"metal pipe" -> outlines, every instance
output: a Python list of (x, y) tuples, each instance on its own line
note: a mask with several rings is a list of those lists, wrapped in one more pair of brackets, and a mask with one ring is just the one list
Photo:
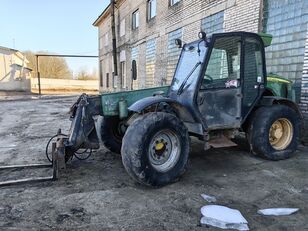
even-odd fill
[(37, 178), (29, 178), (17, 180), (12, 180), (8, 181), (0, 182), (0, 187), (16, 185), (30, 183), (39, 182), (52, 181), (53, 179), (53, 177), (39, 177)]
[(118, 75), (117, 66), (117, 58), (116, 37), (115, 20), (115, 0), (111, 0), (110, 7), (111, 5), (111, 21), (112, 37), (113, 55), (114, 74), (114, 76), (116, 80)]
[(0, 170), (14, 169), (19, 168), (45, 168), (52, 167), (52, 165), (50, 164), (27, 164), (29, 165), (25, 164), (27, 165), (16, 165), (4, 166), (0, 166)]
[(41, 83), (40, 79), (39, 66), (38, 67), (39, 63), (39, 59), (38, 61), (39, 55), (36, 55), (36, 72), (38, 80), (39, 94), (40, 96), (41, 94)]
[(36, 54), (36, 56), (49, 57), (73, 57), (88, 58), (97, 58), (100, 56), (86, 55), (70, 55), (62, 54), (64, 55), (58, 54)]

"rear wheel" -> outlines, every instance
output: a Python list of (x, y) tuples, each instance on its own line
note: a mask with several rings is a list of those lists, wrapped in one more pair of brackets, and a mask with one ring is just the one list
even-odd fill
[(137, 119), (130, 125), (125, 134), (121, 151), (123, 164), (129, 175), (137, 181), (143, 184), (153, 186), (161, 186), (176, 181), (185, 171), (187, 166), (190, 143), (188, 132), (184, 124), (174, 115), (163, 112), (158, 112), (154, 113), (149, 113)]
[(111, 151), (119, 154), (121, 151), (122, 141), (125, 131), (126, 127), (125, 126), (118, 117), (104, 117), (101, 126), (101, 137), (104, 144), (106, 148), (107, 148)]
[(262, 157), (272, 160), (279, 160), (289, 158), (296, 150), (299, 143), (300, 129), (300, 118), (298, 114), (291, 108), (287, 106), (283, 105), (271, 105), (273, 106), (259, 108), (256, 112), (249, 128), (248, 138), (252, 151), (256, 154)]

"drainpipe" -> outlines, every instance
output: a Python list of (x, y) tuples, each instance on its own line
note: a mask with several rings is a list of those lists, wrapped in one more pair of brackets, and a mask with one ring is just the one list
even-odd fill
[(118, 77), (117, 60), (116, 40), (116, 36), (115, 19), (115, 0), (111, 0), (110, 7), (111, 5), (111, 21), (112, 37), (113, 55), (114, 74), (114, 80), (117, 84)]

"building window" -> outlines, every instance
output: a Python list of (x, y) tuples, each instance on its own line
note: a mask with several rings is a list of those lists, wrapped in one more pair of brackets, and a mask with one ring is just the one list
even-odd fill
[[(264, 28), (265, 32), (273, 35), (272, 45), (266, 48), (266, 59), (267, 73), (271, 72), (285, 77), (295, 82), (303, 80), (304, 82), (303, 69), (303, 65), (305, 54), (305, 43), (307, 38), (306, 31), (308, 19), (307, 14), (308, 4), (307, 0), (286, 1), (272, 0), (267, 0), (264, 4)], [(296, 94), (300, 92), (297, 90)]]
[(167, 49), (168, 59), (166, 68), (167, 70), (167, 75), (162, 80), (162, 85), (170, 84), (173, 78), (174, 73), (181, 51), (175, 44), (175, 39), (182, 39), (182, 28), (180, 28), (176, 30), (169, 33), (168, 36), (168, 44)]
[(108, 46), (109, 42), (109, 40), (108, 31), (105, 35), (105, 46)]
[(156, 53), (156, 43), (155, 39), (150, 39), (152, 40), (148, 40), (146, 44), (146, 87), (152, 87), (156, 86), (156, 83), (154, 78), (155, 76), (155, 71)]
[(121, 83), (122, 81), (122, 88), (124, 88), (125, 90), (126, 86), (126, 62), (124, 61), (120, 63), (121, 77), (122, 77), (121, 81), (122, 79)]
[(201, 30), (207, 33), (207, 35), (211, 35), (211, 34), (223, 32), (224, 30), (223, 25), (224, 27), (224, 11), (217, 12), (219, 13), (214, 14), (202, 19), (201, 22)]
[(155, 17), (156, 15), (156, 0), (148, 0), (148, 20), (149, 20)]
[(134, 12), (133, 11), (132, 18), (132, 28), (133, 30), (138, 28), (139, 26), (139, 9), (137, 10)]
[(182, 0), (170, 0), (170, 6), (172, 6), (181, 1)]
[(126, 89), (126, 62), (126, 51), (124, 50), (123, 49), (120, 53), (120, 70), (121, 80), (121, 84), (122, 88)]
[(118, 75), (117, 77), (113, 71), (112, 73), (112, 78), (113, 76), (112, 80), (113, 88), (117, 88), (117, 79)]
[(120, 24), (120, 37), (121, 37), (125, 35), (125, 19), (123, 19)]
[(106, 73), (106, 88), (109, 88), (109, 73)]
[(101, 60), (100, 63), (100, 68), (99, 66), (100, 70), (100, 85), (102, 88), (104, 84), (103, 83), (103, 60)]
[[(139, 70), (138, 72), (139, 54), (139, 48), (137, 47), (133, 47), (131, 50), (131, 60), (135, 60), (137, 65), (137, 77), (139, 72)], [(132, 75), (130, 78), (132, 81), (132, 84), (131, 85), (133, 90), (139, 89), (139, 80), (132, 80)]]

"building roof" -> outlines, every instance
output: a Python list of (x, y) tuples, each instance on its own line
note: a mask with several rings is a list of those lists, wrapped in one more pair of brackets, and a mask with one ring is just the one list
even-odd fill
[(9, 55), (10, 55), (14, 54), (15, 56), (16, 57), (28, 64), (29, 62), (29, 61), (25, 55), (21, 52), (18, 50), (6, 47), (0, 46), (0, 54)]
[(6, 47), (0, 46), (0, 53), (13, 53), (18, 52), (18, 50)]
[(101, 21), (101, 20), (107, 16), (110, 12), (110, 3), (104, 10), (93, 23), (92, 25), (94, 26), (98, 26), (98, 25)]

